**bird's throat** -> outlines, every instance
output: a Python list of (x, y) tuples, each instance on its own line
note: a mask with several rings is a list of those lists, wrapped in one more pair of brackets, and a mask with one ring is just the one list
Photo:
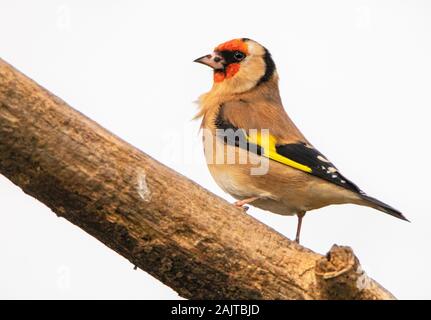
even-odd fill
[(229, 79), (236, 75), (240, 69), (240, 64), (238, 63), (230, 63), (225, 69), (221, 70), (214, 70), (214, 82), (218, 83), (224, 81), (225, 79)]

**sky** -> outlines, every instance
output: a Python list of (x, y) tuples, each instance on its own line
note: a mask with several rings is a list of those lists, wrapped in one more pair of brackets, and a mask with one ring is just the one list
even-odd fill
[[(339, 168), (341, 172), (365, 191), (402, 211), (413, 222), (407, 223), (369, 208), (348, 205), (328, 207), (310, 212), (304, 219), (301, 240), (304, 246), (324, 255), (334, 243), (352, 247), (366, 272), (400, 299), (430, 299), (431, 238), (430, 171), (427, 167), (431, 154), (429, 147), (431, 95), (431, 1), (421, 1), (227, 1), (52, 1), (0, 0), (0, 57), (103, 126), (153, 157), (229, 201), (235, 201), (215, 184), (207, 170), (198, 133), (199, 123), (192, 119), (197, 110), (196, 99), (211, 88), (212, 76), (210, 69), (191, 62), (196, 58), (211, 52), (216, 45), (232, 38), (245, 37), (258, 41), (269, 49), (275, 61), (280, 78), (280, 88), (285, 109), (308, 139)], [(141, 270), (133, 270), (133, 265), (74, 225), (52, 213), (49, 208), (25, 194), (4, 177), (0, 175), (0, 299), (181, 299), (174, 291)], [(295, 237), (296, 218), (277, 215), (251, 207), (248, 213), (288, 237)]]

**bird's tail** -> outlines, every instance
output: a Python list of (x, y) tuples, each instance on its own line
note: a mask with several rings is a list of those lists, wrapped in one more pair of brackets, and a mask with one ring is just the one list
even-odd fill
[(401, 212), (377, 199), (367, 195), (363, 194), (361, 194), (361, 200), (360, 204), (368, 206), (388, 214), (400, 219), (410, 222)]

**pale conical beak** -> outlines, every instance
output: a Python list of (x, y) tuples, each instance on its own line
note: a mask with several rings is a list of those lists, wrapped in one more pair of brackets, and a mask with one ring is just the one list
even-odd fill
[(215, 70), (219, 70), (224, 69), (225, 65), (225, 61), (223, 57), (219, 54), (215, 52), (211, 53), (213, 54), (205, 55), (193, 61), (199, 63), (209, 66)]

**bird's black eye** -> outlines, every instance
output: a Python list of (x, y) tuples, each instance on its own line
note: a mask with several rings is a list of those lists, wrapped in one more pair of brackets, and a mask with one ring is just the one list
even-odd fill
[(245, 58), (245, 54), (239, 51), (235, 51), (234, 53), (234, 57), (236, 61), (240, 61), (244, 59)]

